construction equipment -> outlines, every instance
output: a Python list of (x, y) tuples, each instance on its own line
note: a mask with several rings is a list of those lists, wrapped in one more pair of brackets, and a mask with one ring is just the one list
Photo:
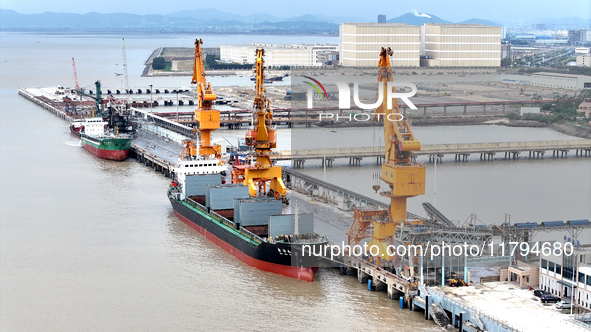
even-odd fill
[[(389, 210), (380, 214), (375, 211), (362, 211), (354, 221), (348, 234), (350, 244), (358, 244), (364, 238), (368, 238), (368, 231), (373, 231), (372, 239), (367, 243), (369, 247), (376, 246), (379, 250), (372, 252), (376, 263), (379, 267), (383, 260), (392, 262), (393, 256), (389, 255), (387, 247), (392, 244), (395, 231), (397, 226), (423, 223), (419, 220), (406, 221), (407, 212), (406, 208), (407, 198), (425, 194), (425, 167), (421, 164), (414, 163), (411, 159), (411, 152), (420, 150), (421, 144), (414, 136), (411, 128), (407, 120), (401, 115), (398, 100), (394, 99), (393, 107), (388, 109), (387, 98), (384, 98), (381, 105), (375, 110), (374, 115), (383, 119), (384, 125), (385, 151), (385, 161), (382, 166), (381, 180), (388, 184), (390, 190), (380, 192), (380, 195), (390, 198)], [(393, 85), (388, 83), (393, 81), (393, 71), (390, 65), (390, 57), (393, 51), (389, 48), (381, 48), (378, 66), (378, 89), (383, 89), (383, 96), (388, 96), (387, 89), (395, 89)]]
[(467, 284), (464, 280), (460, 279), (459, 278), (456, 272), (451, 272), (451, 278), (450, 278), (447, 280), (448, 286), (453, 287), (458, 287), (467, 286)]
[[(255, 79), (255, 91), (253, 119), (253, 125), (247, 132), (245, 139), (245, 144), (254, 148), (254, 152), (250, 156), (254, 162), (246, 165), (235, 165), (232, 174), (233, 181), (239, 181), (243, 178), (243, 183), (249, 187), (249, 194), (255, 198), (259, 193), (268, 196), (273, 196), (277, 199), (284, 199), (286, 194), (286, 188), (282, 180), (282, 171), (280, 166), (273, 166), (271, 159), (272, 148), (276, 148), (277, 138), (276, 126), (272, 125), (273, 114), (270, 107), (270, 103), (265, 94), (264, 82), (265, 78), (264, 71), (264, 49), (256, 49), (256, 62), (254, 67)], [(269, 189), (267, 192), (267, 183), (269, 183)]]
[[(200, 39), (195, 39), (194, 63), (193, 74), (191, 84), (196, 84), (197, 95), (198, 99), (198, 106), (195, 111), (194, 118), (198, 123), (200, 136), (199, 155), (215, 156), (215, 158), (221, 160), (221, 145), (211, 145), (211, 132), (220, 128), (220, 112), (212, 107), (217, 98), (216, 94), (212, 90), (211, 84), (206, 81), (206, 76), (203, 61), (203, 55), (201, 46), (204, 42)], [(196, 149), (191, 149), (192, 153), (196, 153)], [(197, 127), (193, 130), (197, 133)]]

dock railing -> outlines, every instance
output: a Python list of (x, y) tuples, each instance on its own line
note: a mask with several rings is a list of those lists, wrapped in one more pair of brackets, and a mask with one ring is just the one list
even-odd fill
[(241, 226), (240, 225), (240, 230), (243, 234), (251, 239), (252, 240), (261, 243), (265, 241), (259, 236), (246, 229)]

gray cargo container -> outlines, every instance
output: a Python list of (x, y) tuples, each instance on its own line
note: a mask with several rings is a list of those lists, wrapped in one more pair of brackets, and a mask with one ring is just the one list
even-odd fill
[(234, 209), (234, 200), (238, 198), (249, 198), (249, 192), (248, 187), (242, 184), (226, 184), (224, 185), (208, 185), (206, 192), (206, 206), (214, 210), (219, 210)]
[(203, 195), (207, 195), (206, 194), (207, 185), (221, 185), (221, 176), (218, 174), (197, 174), (195, 175), (187, 175), (184, 188), (186, 196)]
[[(284, 215), (273, 215), (269, 216), (269, 237), (275, 237), (281, 235), (292, 235), (296, 234), (295, 225), (295, 214), (288, 214)], [(314, 219), (313, 214), (298, 214), (298, 227), (297, 234), (308, 234), (314, 232)]]
[(255, 226), (268, 225), (270, 215), (279, 215), (282, 211), (282, 201), (271, 198), (251, 198), (249, 199), (236, 199), (234, 202), (234, 221), (239, 223), (243, 226)]

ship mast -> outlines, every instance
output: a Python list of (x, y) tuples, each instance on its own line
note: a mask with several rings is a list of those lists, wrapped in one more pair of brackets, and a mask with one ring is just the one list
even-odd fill
[[(271, 158), (272, 149), (276, 148), (277, 138), (276, 128), (272, 124), (272, 120), (273, 116), (269, 101), (265, 94), (264, 81), (264, 49), (256, 49), (256, 63), (254, 69), (256, 80), (253, 117), (254, 127), (247, 132), (245, 140), (245, 144), (254, 148), (254, 154), (255, 162), (244, 169), (244, 184), (248, 186), (250, 195), (256, 197), (259, 193), (271, 195), (278, 199), (285, 197), (286, 192), (286, 188), (282, 180), (282, 171), (280, 166), (273, 166)], [(269, 182), (269, 189), (267, 192), (267, 183)]]

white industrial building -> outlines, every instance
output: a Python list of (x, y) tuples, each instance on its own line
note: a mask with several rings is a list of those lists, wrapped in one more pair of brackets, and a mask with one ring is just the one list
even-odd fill
[(580, 90), (584, 89), (591, 88), (591, 76), (578, 75), (555, 73), (548, 73), (541, 72), (532, 74), (531, 84), (534, 86), (550, 87), (576, 90)]
[(549, 255), (542, 254), (540, 262), (540, 288), (552, 294), (570, 300), (572, 298), (573, 303), (578, 312), (591, 312), (591, 245), (583, 245), (579, 246), (575, 243), (573, 246), (574, 250), (572, 255), (555, 255), (552, 253)]
[(306, 44), (280, 46), (273, 44), (254, 44), (250, 45), (220, 45), (220, 57), (221, 61), (232, 63), (247, 64), (255, 64), (256, 49), (263, 48), (265, 51), (265, 65), (268, 67), (283, 66), (297, 66), (306, 67), (321, 66), (332, 58), (337, 52), (338, 46), (326, 44), (304, 45)]
[(343, 66), (362, 67), (376, 67), (379, 57), (379, 53), (382, 47), (390, 47), (394, 52), (390, 59), (392, 67), (419, 67), (420, 63), (420, 27), (396, 23), (343, 23), (339, 29), (340, 62)]
[(501, 27), (480, 25), (481, 24), (425, 24), (421, 29), (421, 40), (423, 51), (423, 55), (427, 58), (426, 65), (430, 67), (500, 67), (501, 55)]
[(582, 66), (591, 67), (591, 54), (585, 54), (581, 55), (578, 55), (576, 58), (576, 65), (578, 66)]
[(344, 66), (363, 67), (376, 65), (381, 47), (391, 47), (395, 54), (391, 58), (392, 67), (416, 67), (420, 66), (439, 67), (500, 67), (501, 57), (501, 42), (502, 32), (500, 27), (477, 24), (425, 24), (421, 26), (416, 26), (394, 23), (381, 24), (377, 23), (343, 23), (340, 27), (339, 40), (340, 63)]

